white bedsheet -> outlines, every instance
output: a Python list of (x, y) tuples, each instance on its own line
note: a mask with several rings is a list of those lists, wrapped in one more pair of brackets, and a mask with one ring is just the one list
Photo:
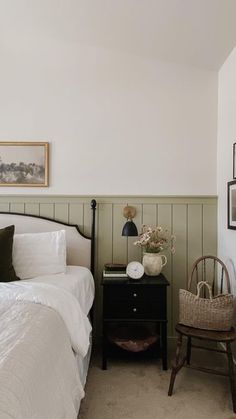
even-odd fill
[(39, 282), (54, 285), (58, 287), (62, 288), (72, 293), (76, 297), (80, 304), (82, 310), (87, 316), (92, 306), (95, 290), (93, 277), (91, 273), (87, 268), (79, 266), (67, 266), (65, 273), (50, 275), (39, 276), (26, 281), (35, 282)]
[[(67, 274), (58, 274), (59, 278), (52, 278), (56, 276), (40, 277), (31, 280), (19, 281), (8, 283), (0, 283), (0, 419), (76, 419), (81, 401), (84, 395), (83, 387), (85, 382), (86, 372), (80, 370), (88, 356), (89, 338), (91, 331), (91, 326), (86, 313), (92, 304), (94, 292), (94, 286), (93, 279), (86, 282), (86, 276), (87, 269), (79, 268), (85, 275), (73, 275), (72, 271), (77, 271), (77, 267), (71, 267), (70, 271), (69, 280)], [(90, 289), (90, 298), (86, 300), (86, 289)], [(83, 310), (80, 306), (79, 299), (84, 303)], [(80, 358), (80, 369), (77, 363)], [(77, 355), (73, 353), (72, 346)]]
[(11, 299), (5, 302), (1, 299), (0, 311), (0, 419), (76, 419), (81, 399), (84, 395), (83, 387), (80, 379), (75, 356), (72, 350), (68, 332), (60, 315), (54, 310), (43, 305), (29, 302), (15, 302)]

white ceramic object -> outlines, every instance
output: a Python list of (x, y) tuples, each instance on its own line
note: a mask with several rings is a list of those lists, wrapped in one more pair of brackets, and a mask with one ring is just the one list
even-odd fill
[(142, 263), (144, 267), (144, 271), (146, 275), (152, 276), (156, 276), (160, 274), (163, 267), (166, 265), (167, 261), (167, 257), (158, 253), (151, 253), (145, 252), (143, 255), (143, 259)]

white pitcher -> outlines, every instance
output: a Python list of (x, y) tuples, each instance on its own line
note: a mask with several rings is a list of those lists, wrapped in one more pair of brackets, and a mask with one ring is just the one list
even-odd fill
[(167, 257), (164, 255), (157, 253), (151, 253), (145, 252), (143, 255), (143, 259), (142, 263), (144, 267), (145, 274), (149, 276), (156, 276), (160, 274), (163, 267), (166, 265), (167, 261)]

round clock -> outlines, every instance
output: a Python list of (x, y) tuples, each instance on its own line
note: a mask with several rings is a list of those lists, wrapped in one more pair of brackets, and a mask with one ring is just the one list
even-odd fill
[(126, 272), (129, 277), (133, 279), (139, 279), (143, 276), (144, 272), (144, 268), (142, 264), (140, 262), (136, 261), (132, 261), (127, 265)]

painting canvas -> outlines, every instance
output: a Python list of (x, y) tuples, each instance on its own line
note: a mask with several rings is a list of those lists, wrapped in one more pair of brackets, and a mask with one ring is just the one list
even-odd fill
[(0, 142), (0, 186), (48, 186), (48, 152), (49, 144), (46, 142)]
[(231, 229), (236, 229), (236, 181), (230, 181), (232, 182), (228, 182), (228, 228)]

